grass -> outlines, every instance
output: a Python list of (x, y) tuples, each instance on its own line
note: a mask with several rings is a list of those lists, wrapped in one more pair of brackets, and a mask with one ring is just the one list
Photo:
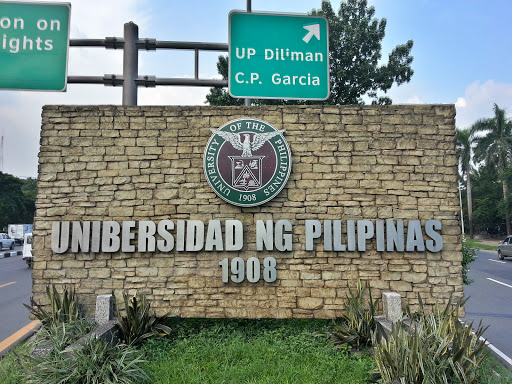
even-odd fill
[[(367, 382), (368, 374), (375, 366), (371, 357), (350, 355), (343, 350), (336, 351), (324, 338), (314, 336), (314, 332), (325, 332), (329, 322), (321, 320), (219, 320), (175, 319), (170, 327), (174, 330), (172, 339), (151, 340), (145, 343), (142, 348), (146, 354), (147, 363), (142, 366), (150, 377), (150, 383), (204, 384), (223, 383), (278, 384), (305, 383), (345, 383), (355, 384)], [(499, 361), (489, 354), (485, 359), (481, 367), (482, 378), (479, 384), (497, 384), (512, 383), (512, 372), (501, 365)], [(23, 372), (15, 354), (11, 351), (0, 362), (0, 384), (24, 384)], [(30, 344), (22, 343), (13, 350), (20, 356), (29, 352)]]
[(247, 383), (255, 384), (278, 383), (346, 383), (354, 384), (367, 382), (369, 370), (374, 368), (373, 360), (367, 356), (360, 357), (350, 356), (346, 351), (335, 351), (325, 338), (315, 337), (313, 332), (324, 331), (327, 323), (323, 321), (277, 320), (244, 320), (186, 321), (177, 327), (177, 338), (173, 341), (168, 340), (150, 341), (144, 345), (148, 360), (146, 372), (150, 375), (150, 383), (208, 383), (238, 384)]
[(497, 250), (497, 246), (499, 242), (500, 241), (496, 240), (496, 245), (489, 245), (483, 244), (482, 245), (481, 240), (475, 239), (471, 239), (467, 238), (466, 241), (468, 246), (482, 250), (498, 251)]
[(480, 367), (482, 376), (480, 380), (480, 384), (499, 384), (512, 383), (512, 371), (507, 369), (488, 351)]
[(5, 355), (0, 361), (0, 384), (13, 384), (24, 383), (23, 376), (23, 371), (21, 366), (16, 355), (20, 356), (24, 354), (28, 354), (31, 348), (29, 344), (25, 342), (21, 342), (23, 343), (18, 344), (15, 348)]

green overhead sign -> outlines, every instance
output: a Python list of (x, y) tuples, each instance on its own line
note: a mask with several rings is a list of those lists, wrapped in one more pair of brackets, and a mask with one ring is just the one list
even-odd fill
[(0, 89), (23, 90), (65, 91), (67, 82), (67, 68), (70, 22), (70, 3), (16, 2), (0, 1)]
[(229, 17), (229, 93), (234, 97), (315, 100), (326, 100), (329, 96), (329, 61), (328, 38), (328, 23), (326, 18), (297, 14), (248, 13), (241, 11), (231, 11)]

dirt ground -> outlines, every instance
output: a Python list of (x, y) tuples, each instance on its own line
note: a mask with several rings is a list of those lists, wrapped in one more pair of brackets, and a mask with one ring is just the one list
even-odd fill
[(477, 239), (481, 244), (493, 246), (497, 246), (503, 239)]

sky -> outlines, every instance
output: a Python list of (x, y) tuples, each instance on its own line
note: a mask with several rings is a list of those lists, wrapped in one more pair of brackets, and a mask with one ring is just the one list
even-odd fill
[[(383, 41), (383, 63), (394, 47), (410, 39), (414, 41), (412, 52), (414, 74), (410, 82), (398, 87), (394, 86), (387, 94), (395, 104), (456, 104), (456, 128), (467, 128), (478, 119), (492, 117), (494, 103), (505, 110), (508, 117), (512, 117), (512, 22), (512, 1), (505, 0), (370, 0), (368, 4), (375, 7), (377, 18), (387, 18), (386, 36)], [(245, 10), (247, 0), (71, 0), (71, 23), (70, 38), (102, 39), (108, 36), (122, 37), (124, 24), (133, 20), (139, 27), (139, 37), (171, 41), (228, 42), (228, 14), (233, 9)], [(122, 89), (99, 85), (69, 84), (66, 92), (0, 91), (0, 135), (4, 136), (3, 172), (20, 177), (37, 177), (42, 105), (48, 104), (95, 105), (99, 104), (118, 105), (122, 104)], [(158, 50), (153, 52), (139, 51), (139, 75), (151, 75), (159, 77), (194, 77), (194, 56), (192, 52), (179, 50)], [(122, 74), (122, 51), (99, 48), (81, 48), (71, 47), (69, 51), (68, 75), (89, 75)], [(206, 87), (168, 87), (138, 88), (138, 105), (205, 105)], [(252, 0), (252, 11), (306, 13), (321, 6), (321, 0)], [(202, 52), (199, 59), (199, 78), (211, 78), (217, 76), (216, 63), (219, 52)], [(334, 10), (339, 10), (340, 0), (330, 0)]]

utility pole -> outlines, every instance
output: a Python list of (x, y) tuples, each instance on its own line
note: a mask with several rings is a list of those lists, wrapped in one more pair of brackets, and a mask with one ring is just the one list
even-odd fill
[(3, 147), (4, 147), (4, 143), (3, 128), (2, 131), (0, 133), (0, 172), (4, 173), (3, 172), (3, 156), (4, 152)]

